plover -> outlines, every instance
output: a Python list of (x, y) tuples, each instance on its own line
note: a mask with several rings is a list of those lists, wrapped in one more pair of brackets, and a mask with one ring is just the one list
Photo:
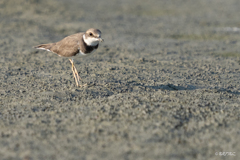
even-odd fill
[(66, 57), (72, 57), (72, 59), (68, 59), (72, 65), (72, 71), (75, 79), (76, 85), (81, 87), (80, 82), (80, 76), (79, 76), (75, 66), (74, 67), (73, 57), (76, 56), (80, 55), (81, 56), (85, 56), (90, 54), (98, 48), (100, 42), (104, 41), (101, 37), (101, 31), (98, 29), (91, 28), (86, 31), (87, 32), (82, 32), (71, 35), (65, 38), (58, 42), (54, 43), (43, 44), (35, 46), (34, 48), (44, 50), (58, 54), (59, 56)]

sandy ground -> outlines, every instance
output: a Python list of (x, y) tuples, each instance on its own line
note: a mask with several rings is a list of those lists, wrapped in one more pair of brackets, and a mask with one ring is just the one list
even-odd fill
[[(203, 159), (240, 159), (240, 82), (240, 37), (239, 0), (151, 0), (147, 1), (131, 0), (101, 0), (97, 1), (61, 0), (0, 0), (0, 7), (0, 145), (0, 160), (101, 160), (105, 159), (132, 160), (151, 160), (170, 159), (174, 160)], [(88, 83), (88, 87), (76, 88), (68, 59), (43, 51), (38, 51), (30, 47), (38, 44), (58, 41), (68, 35), (83, 31), (92, 27), (100, 29), (105, 40), (93, 55), (85, 58), (75, 58), (76, 66), (84, 83)], [(232, 152), (236, 156), (220, 156), (221, 152)]]

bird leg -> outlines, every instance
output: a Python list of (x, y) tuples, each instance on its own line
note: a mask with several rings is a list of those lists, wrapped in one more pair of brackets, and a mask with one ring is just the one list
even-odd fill
[(80, 82), (81, 79), (79, 75), (75, 66), (74, 65), (73, 60), (69, 59), (69, 60), (72, 65), (72, 70), (75, 80), (77, 86), (81, 87)]

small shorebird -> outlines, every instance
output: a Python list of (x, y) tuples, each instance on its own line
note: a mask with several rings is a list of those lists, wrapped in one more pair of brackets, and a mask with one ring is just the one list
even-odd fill
[[(54, 43), (43, 44), (35, 46), (34, 48), (44, 50), (58, 54), (59, 56), (66, 57), (72, 57), (78, 55), (82, 56), (91, 54), (94, 51), (98, 48), (99, 42), (105, 41), (101, 38), (101, 31), (97, 29), (91, 28), (84, 33), (84, 32), (77, 33), (64, 38), (61, 41)], [(80, 83), (79, 85), (81, 79), (74, 65), (73, 59), (74, 58), (70, 59), (69, 60), (72, 65), (72, 71), (75, 79), (76, 85), (81, 87)]]

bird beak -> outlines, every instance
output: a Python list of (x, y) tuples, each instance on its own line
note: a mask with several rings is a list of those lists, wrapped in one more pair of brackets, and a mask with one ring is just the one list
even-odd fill
[(103, 40), (105, 39), (99, 38), (97, 39), (101, 42), (105, 41)]

